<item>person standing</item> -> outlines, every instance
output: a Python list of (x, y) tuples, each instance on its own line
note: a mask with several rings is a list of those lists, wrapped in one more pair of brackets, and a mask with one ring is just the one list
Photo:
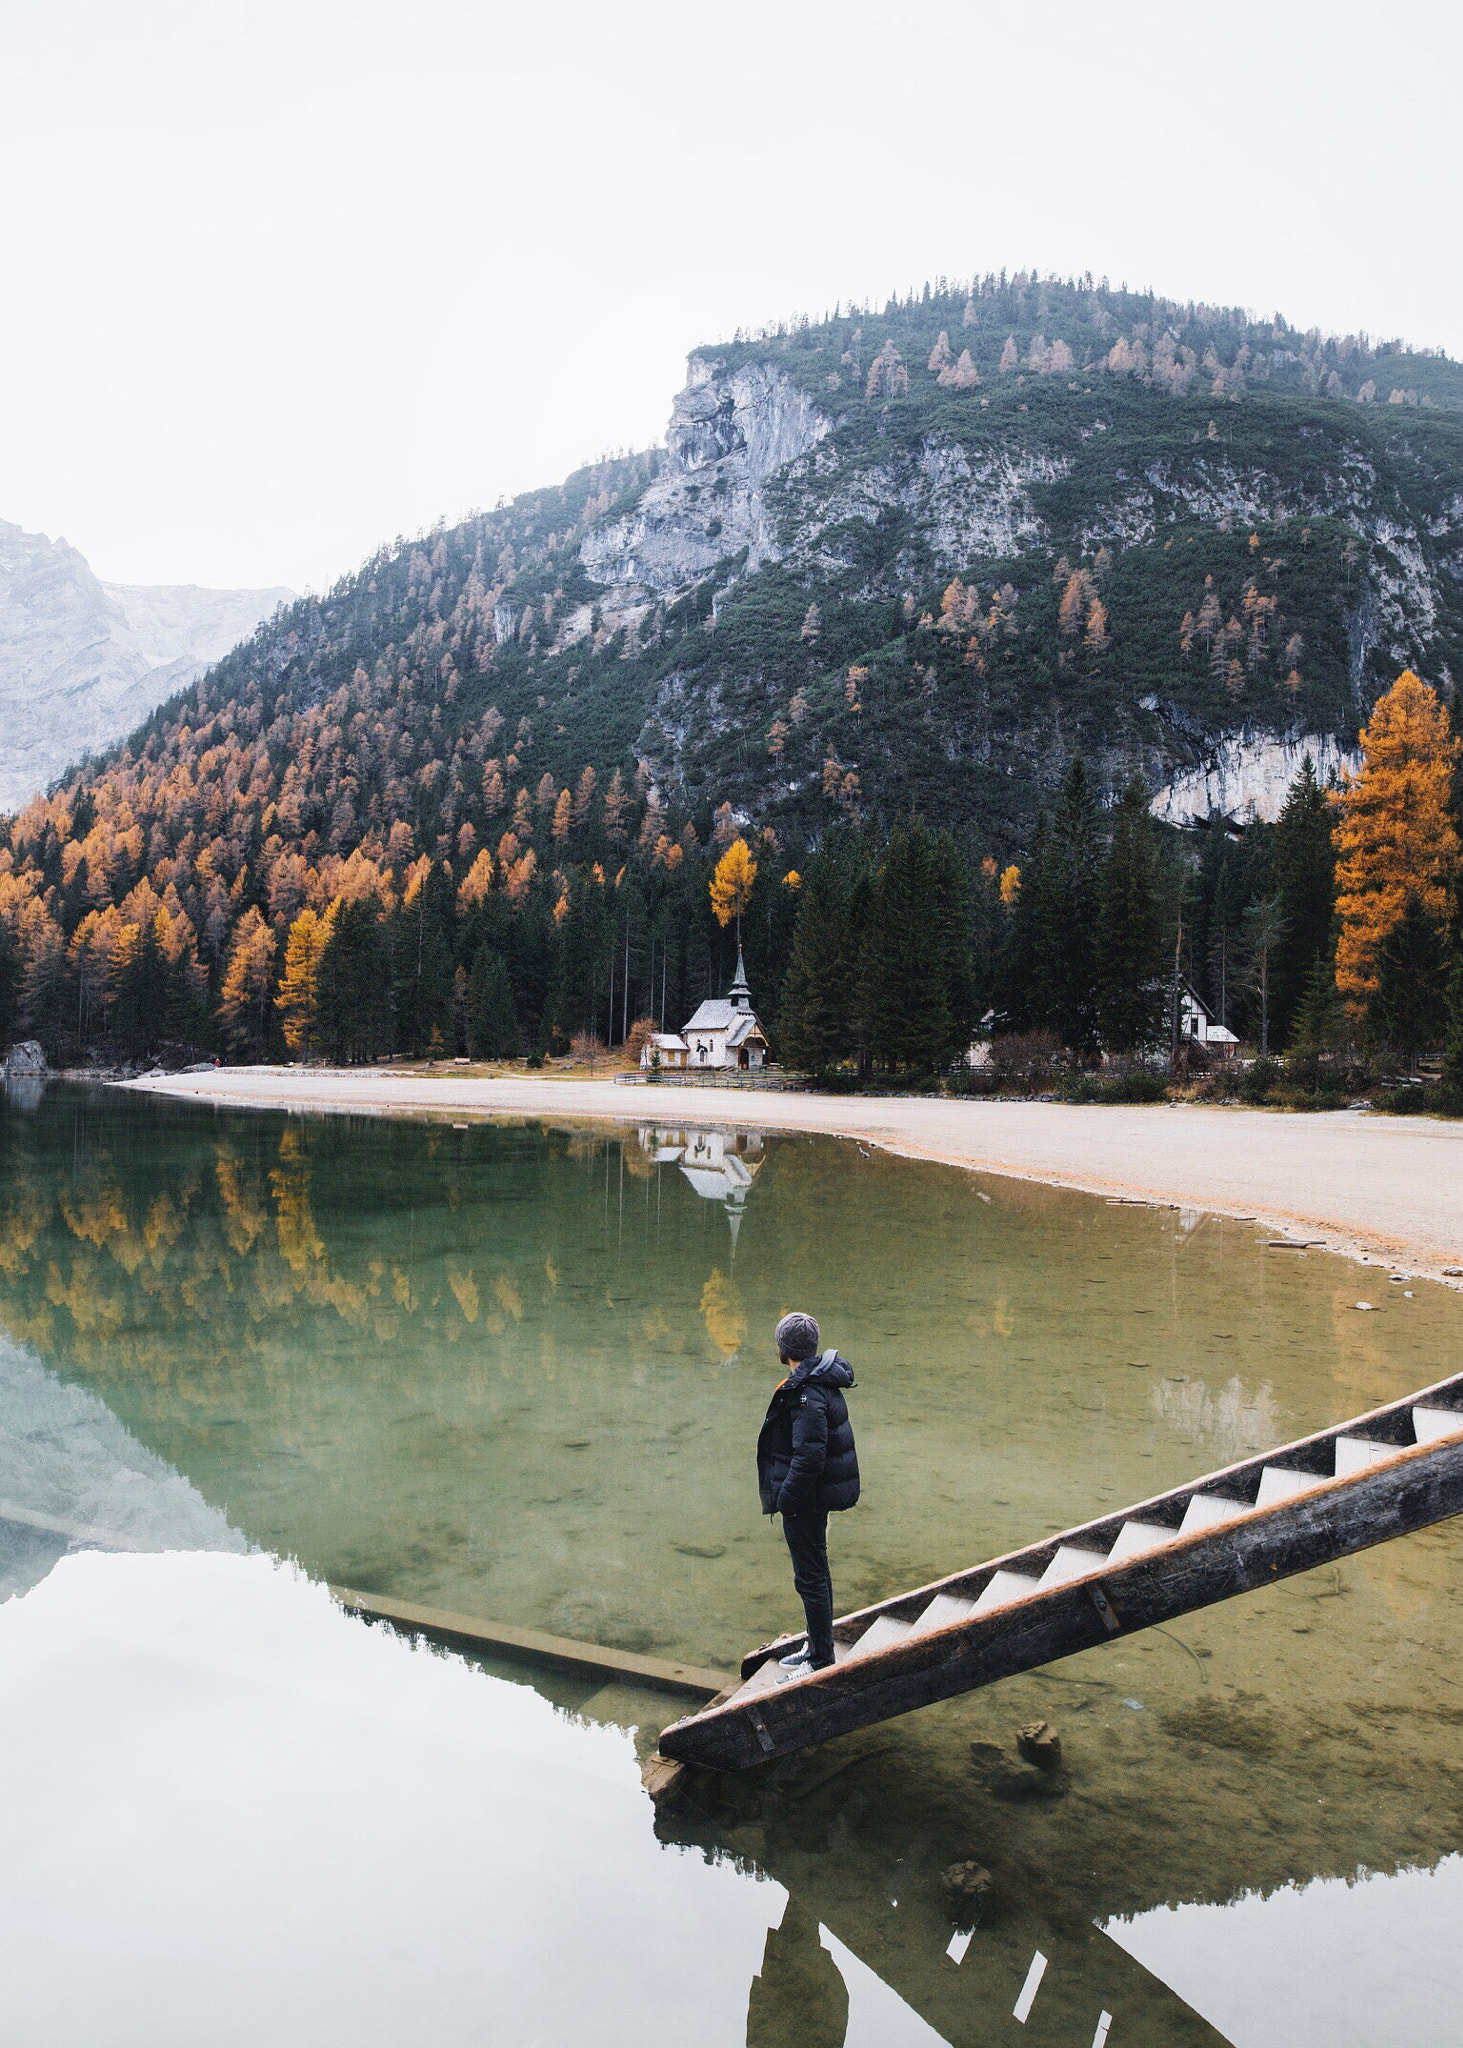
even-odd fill
[(757, 1463), (762, 1512), (782, 1515), (784, 1535), (792, 1561), (794, 1585), (803, 1603), (807, 1629), (807, 1643), (779, 1661), (790, 1678), (834, 1664), (833, 1595), (827, 1550), (828, 1515), (854, 1507), (860, 1495), (860, 1481), (854, 1437), (844, 1390), (856, 1384), (851, 1366), (834, 1350), (820, 1351), (821, 1332), (813, 1316), (793, 1311), (778, 1322), (773, 1338), (786, 1375), (774, 1391), (757, 1442)]

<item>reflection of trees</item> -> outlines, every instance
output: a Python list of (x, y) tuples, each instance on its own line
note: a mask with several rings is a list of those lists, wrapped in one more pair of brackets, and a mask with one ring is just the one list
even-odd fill
[[(385, 1353), (408, 1333), (451, 1345), (476, 1335), (499, 1339), (549, 1303), (623, 1163), (639, 1183), (656, 1168), (637, 1139), (576, 1129), (532, 1136), (533, 1174), (546, 1179), (571, 1162), (582, 1206), (553, 1204), (563, 1242), (475, 1246), (471, 1241), (444, 1252), (437, 1218), (461, 1204), (462, 1152), (445, 1132), (372, 1125), (367, 1146), (349, 1125), (257, 1119), (248, 1135), (195, 1118), (184, 1142), (172, 1122), (149, 1133), (161, 1142), (135, 1146), (127, 1115), (100, 1118), (77, 1145), (70, 1125), (89, 1121), (72, 1091), (52, 1091), (39, 1115), (6, 1124), (5, 1174), (0, 1180), (0, 1328), (64, 1368), (79, 1369), (98, 1385), (187, 1383), (192, 1401), (215, 1399), (246, 1365), (277, 1385), (293, 1371), (298, 1316), (317, 1313), (348, 1332), (356, 1352)], [(724, 1357), (738, 1350), (746, 1322), (730, 1282), (714, 1270), (699, 1307), (713, 1341)], [(664, 1316), (650, 1315), (617, 1338), (652, 1365), (669, 1331)], [(393, 1190), (408, 1213), (418, 1197), (429, 1217), (420, 1258), (392, 1222)], [(362, 1201), (357, 1184), (363, 1170), (371, 1185)]]
[[(344, 1580), (432, 1599), (433, 1573), (461, 1575), (436, 1602), (635, 1646), (634, 1628), (655, 1624), (655, 1646), (711, 1664), (749, 1640), (746, 1577), (688, 1594), (684, 1559), (652, 1586), (646, 1558), (665, 1537), (659, 1488), (679, 1486), (689, 1526), (721, 1512), (718, 1537), (761, 1536), (747, 1466), (760, 1407), (731, 1373), (708, 1400), (705, 1366), (814, 1284), (841, 1316), (881, 1287), (888, 1342), (847, 1345), (868, 1389), (859, 1440), (880, 1483), (843, 1535), (849, 1583), (868, 1599), (933, 1574), (927, 1535), (958, 1520), (961, 1552), (993, 1555), (995, 1516), (960, 1486), (971, 1414), (1037, 1519), (1091, 1510), (1082, 1488), (1118, 1479), (1079, 1450), (1088, 1430), (1103, 1457), (1122, 1450), (1122, 1429), (1087, 1410), (1070, 1430), (1054, 1406), (1073, 1386), (1043, 1352), (1049, 1384), (1022, 1357), (1043, 1314), (1060, 1334), (1088, 1313), (1040, 1291), (1030, 1275), (1091, 1229), (1112, 1249), (1143, 1252), (1154, 1220), (1024, 1188), (1010, 1214), (980, 1204), (969, 1177), (787, 1138), (758, 1177), (732, 1286), (723, 1216), (691, 1193), (677, 1160), (622, 1180), (620, 1135), (494, 1129), (462, 1135), (414, 1126), (202, 1114), (155, 1104), (83, 1112), (71, 1091), (53, 1091), (41, 1112), (0, 1127), (0, 1329), (103, 1394), (118, 1416), (249, 1535)], [(1032, 1897), (1061, 1869), (1086, 1914), (1104, 1915), (1436, 1856), (1463, 1826), (1463, 1778), (1452, 1756), (1459, 1714), (1448, 1655), (1458, 1532), (1441, 1529), (1134, 1642), (902, 1722), (885, 1743), (909, 1781), (896, 1800), (863, 1750), (825, 1797), (805, 1774), (786, 1813), (739, 1814), (724, 1835), (785, 1882), (813, 1883), (796, 1827), (880, 1870), (886, 1911), (904, 1859), (926, 1873), (933, 1970), (950, 1930), (935, 1945), (939, 1868), (971, 1854), (992, 1867), (1007, 1898)], [(1256, 1269), (1286, 1309), (1285, 1341), (1318, 1359), (1313, 1381), (1275, 1378), (1283, 1397), (1336, 1401), (1330, 1295), (1264, 1268), (1213, 1265), (1210, 1301), (1232, 1290), (1222, 1321), (1171, 1318), (1148, 1354), (1198, 1385), (1214, 1330), (1246, 1334), (1244, 1289)], [(1105, 1399), (1131, 1387), (1132, 1426), (1169, 1461), (1137, 1468), (1154, 1489), (1201, 1468), (1271, 1375), (1250, 1361), (1228, 1407), (1175, 1388), (1169, 1427), (1154, 1429), (1151, 1380), (1094, 1374)], [(607, 1443), (623, 1413), (636, 1498), (657, 1497), (616, 1555), (626, 1473), (588, 1448), (571, 1450), (584, 1549), (569, 1543), (558, 1424), (542, 1442), (524, 1424), (554, 1374), (556, 1397), (594, 1407)], [(1021, 1766), (972, 1766), (973, 1735), (1009, 1746), (1013, 1727), (1041, 1715), (1057, 1721), (1074, 1770), (1062, 1797), (1038, 1797)], [(583, 1612), (554, 1608), (562, 1583), (526, 1551), (499, 1581), (493, 1513), (561, 1550)], [(1114, 1314), (1165, 1302), (1136, 1258), (1110, 1267)], [(1352, 1315), (1334, 1327), (1355, 1346), (1382, 1347), (1402, 1321)], [(1023, 1462), (1035, 1420), (1066, 1432), (1048, 1475)], [(1413, 1370), (1413, 1348), (1398, 1363), (1353, 1349), (1350, 1373)], [(722, 1471), (728, 1417), (737, 1429), (724, 1507), (707, 1508)], [(902, 1484), (905, 1458), (942, 1489), (930, 1499)], [(819, 1753), (818, 1772), (844, 1772), (850, 1749)], [(826, 1925), (872, 1961), (836, 1918), (814, 1900)], [(1276, 1409), (1277, 1435), (1312, 1420)], [(942, 1260), (959, 1272), (942, 1308)]]
[(746, 1318), (737, 1298), (734, 1283), (723, 1275), (719, 1268), (714, 1268), (703, 1289), (700, 1306), (708, 1333), (722, 1354), (724, 1361), (729, 1361), (737, 1355), (746, 1336)]

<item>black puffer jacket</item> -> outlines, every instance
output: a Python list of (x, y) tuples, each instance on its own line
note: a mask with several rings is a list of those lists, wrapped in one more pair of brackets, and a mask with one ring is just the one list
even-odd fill
[(764, 1513), (794, 1514), (808, 1510), (835, 1511), (851, 1508), (859, 1499), (860, 1483), (854, 1437), (843, 1389), (855, 1385), (852, 1368), (834, 1351), (827, 1351), (797, 1365), (774, 1392), (759, 1436), (757, 1454), (759, 1488)]

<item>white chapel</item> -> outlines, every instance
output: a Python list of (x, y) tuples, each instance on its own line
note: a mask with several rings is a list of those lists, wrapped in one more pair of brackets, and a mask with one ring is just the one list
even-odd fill
[(641, 1066), (647, 1068), (706, 1070), (717, 1069), (761, 1070), (769, 1061), (768, 1041), (751, 1006), (741, 949), (739, 944), (735, 978), (726, 999), (705, 999), (679, 1033), (658, 1033), (653, 1036), (641, 1052)]

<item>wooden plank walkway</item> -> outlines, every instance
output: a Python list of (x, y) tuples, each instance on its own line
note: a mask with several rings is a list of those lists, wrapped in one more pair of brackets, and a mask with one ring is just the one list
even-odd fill
[(836, 1663), (823, 1671), (788, 1677), (777, 1659), (806, 1638), (792, 1636), (749, 1653), (738, 1689), (664, 1729), (646, 1783), (660, 1792), (670, 1776), (665, 1760), (735, 1771), (1085, 1650), (1427, 1526), (1463, 1511), (1463, 1374), (1400, 1401), (1196, 1480), (1188, 1485), (839, 1619), (834, 1626)]

